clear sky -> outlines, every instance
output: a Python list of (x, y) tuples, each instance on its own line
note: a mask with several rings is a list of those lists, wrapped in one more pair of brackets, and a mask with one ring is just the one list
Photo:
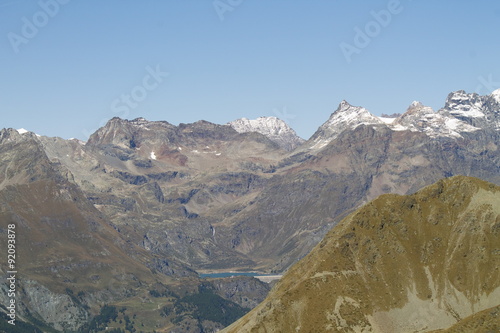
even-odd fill
[(344, 0), (84, 0), (0, 0), (0, 127), (25, 128), (42, 135), (84, 139), (113, 116), (131, 119), (141, 117), (151, 120), (165, 120), (174, 124), (192, 122), (202, 119), (221, 124), (242, 117), (277, 116), (285, 120), (306, 140), (329, 116), (343, 99), (354, 105), (365, 107), (374, 114), (402, 112), (416, 99), (436, 110), (443, 106), (448, 93), (459, 89), (486, 94), (500, 87), (500, 1), (374, 0), (366, 1)]

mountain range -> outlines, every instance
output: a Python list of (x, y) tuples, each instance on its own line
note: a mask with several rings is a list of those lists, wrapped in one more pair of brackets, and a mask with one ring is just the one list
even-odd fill
[[(232, 314), (254, 306), (265, 296), (269, 286), (243, 278), (236, 287), (229, 278), (222, 284), (236, 288), (235, 295), (198, 279), (198, 273), (229, 271), (250, 271), (282, 273), (310, 252), (337, 223), (363, 205), (383, 194), (408, 195), (443, 178), (458, 175), (473, 176), (500, 185), (500, 90), (485, 96), (458, 91), (448, 95), (444, 107), (436, 112), (418, 102), (412, 102), (406, 112), (395, 118), (373, 116), (368, 110), (343, 102), (307, 141), (302, 139), (284, 122), (274, 117), (262, 117), (255, 120), (241, 119), (222, 125), (204, 121), (175, 125), (162, 121), (113, 119), (89, 137), (87, 142), (40, 136), (25, 130), (4, 129), (0, 131), (0, 212), (3, 234), (8, 223), (16, 223), (26, 231), (20, 239), (30, 247), (20, 247), (23, 298), (20, 315), (28, 321), (34, 318), (59, 329), (81, 330), (106, 304), (127, 304), (129, 312), (153, 318), (145, 323), (150, 331), (161, 328), (189, 332), (209, 331), (225, 327), (228, 319), (209, 320), (199, 314), (195, 305), (180, 305), (197, 297), (223, 300)], [(70, 314), (57, 316), (40, 306), (47, 298), (53, 306), (71, 309)], [(141, 303), (152, 304), (149, 312), (142, 312)], [(7, 238), (0, 240), (1, 247)]]

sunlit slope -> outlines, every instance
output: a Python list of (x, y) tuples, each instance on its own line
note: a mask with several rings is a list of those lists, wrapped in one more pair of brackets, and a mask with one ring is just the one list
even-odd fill
[(308, 256), (292, 267), (264, 302), (240, 320), (228, 328), (226, 332), (423, 332), (450, 327), (461, 320), (481, 311), (500, 304), (500, 187), (475, 178), (456, 176), (436, 183), (408, 196), (383, 195), (351, 214), (329, 232)]

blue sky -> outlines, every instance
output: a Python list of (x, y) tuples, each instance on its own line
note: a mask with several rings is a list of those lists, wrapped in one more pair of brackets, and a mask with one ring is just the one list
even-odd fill
[(165, 120), (174, 124), (192, 122), (202, 119), (222, 124), (241, 117), (278, 116), (288, 122), (301, 137), (308, 138), (325, 121), (343, 99), (354, 105), (364, 106), (374, 114), (404, 112), (413, 99), (437, 109), (443, 106), (448, 93), (459, 89), (486, 94), (500, 87), (500, 1), (375, 0), (367, 1), (337, 0), (166, 0), (159, 1), (103, 0), (0, 0), (0, 127), (26, 128), (42, 135), (84, 139), (113, 116), (131, 119), (141, 117), (151, 120)]

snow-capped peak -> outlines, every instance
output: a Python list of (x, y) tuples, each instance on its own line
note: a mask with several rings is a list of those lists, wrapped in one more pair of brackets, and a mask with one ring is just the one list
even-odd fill
[(353, 106), (346, 101), (344, 99), (339, 105), (337, 109), (330, 117), (317, 131), (311, 138), (313, 142), (311, 149), (318, 149), (323, 147), (340, 135), (344, 131), (348, 129), (353, 129), (361, 125), (372, 125), (385, 124), (385, 122), (379, 118), (373, 115), (366, 109), (362, 107)]
[(493, 91), (490, 96), (492, 96), (499, 104), (500, 102), (500, 89), (496, 89), (498, 90)]
[(476, 118), (481, 118), (485, 116), (483, 112), (481, 111), (483, 104), (482, 98), (478, 94), (474, 93), (469, 94), (462, 90), (450, 93), (446, 101), (444, 109), (450, 112), (451, 115), (459, 118), (463, 117)]
[(413, 101), (410, 105), (408, 109), (412, 109), (421, 108), (424, 106), (420, 101)]
[(381, 123), (381, 120), (377, 117), (373, 115), (366, 109), (362, 107), (353, 106), (346, 101), (344, 99), (339, 105), (337, 109), (330, 117), (328, 121), (324, 123), (321, 127), (326, 128), (339, 129), (339, 127), (351, 126), (355, 127), (362, 124), (376, 124)]
[(19, 128), (21, 129), (17, 129), (17, 132), (20, 134), (24, 134), (29, 132), (29, 131), (23, 128)]
[(245, 118), (238, 119), (234, 121), (227, 123), (232, 127), (239, 133), (253, 132), (257, 132), (266, 135), (278, 135), (282, 133), (293, 131), (285, 122), (275, 117), (261, 117), (252, 120)]
[(304, 140), (299, 137), (294, 130), (290, 127), (282, 120), (273, 116), (268, 117), (261, 117), (251, 120), (246, 118), (242, 118), (226, 123), (239, 133), (257, 132), (264, 135), (284, 148), (290, 150), (301, 144)]
[(394, 130), (398, 131), (407, 130), (417, 132), (422, 132), (432, 137), (444, 136), (461, 137), (460, 132), (472, 132), (479, 129), (466, 123), (454, 117), (451, 117), (440, 113), (436, 113), (431, 107), (425, 106), (419, 102), (413, 102), (408, 108), (406, 112), (395, 120), (391, 127)]

